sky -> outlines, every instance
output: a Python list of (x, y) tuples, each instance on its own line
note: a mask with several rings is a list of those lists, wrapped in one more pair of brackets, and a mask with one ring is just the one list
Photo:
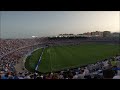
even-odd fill
[(120, 11), (0, 11), (0, 37), (3, 38), (30, 38), (33, 36), (43, 37), (46, 36), (54, 36), (60, 34), (66, 33), (68, 34), (72, 33), (73, 34), (80, 34), (85, 32), (100, 31), (104, 31), (119, 32), (120, 28)]

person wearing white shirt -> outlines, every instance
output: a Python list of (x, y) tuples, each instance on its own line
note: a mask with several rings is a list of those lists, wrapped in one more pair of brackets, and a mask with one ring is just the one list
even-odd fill
[(77, 75), (79, 76), (76, 78), (81, 79), (85, 79), (84, 76), (84, 74), (82, 73)]
[(103, 62), (104, 66), (103, 65), (104, 69), (107, 69), (109, 64), (108, 65), (108, 61)]
[(24, 79), (30, 79), (30, 76), (26, 74), (25, 75)]
[(6, 66), (5, 69), (6, 73), (8, 70), (8, 68)]
[(76, 73), (73, 77), (73, 79), (78, 79), (78, 72), (76, 72)]
[(24, 78), (20, 76), (20, 77), (17, 78), (19, 79), (24, 79)]
[(120, 68), (120, 61), (117, 61), (117, 68)]
[(117, 73), (118, 74), (114, 76), (113, 79), (120, 79), (120, 71), (118, 69)]
[(114, 79), (120, 79), (120, 76), (117, 75), (112, 78)]
[(89, 70), (86, 68), (88, 67), (86, 67), (83, 73), (86, 77), (87, 76), (90, 75)]
[(61, 75), (63, 74), (59, 75), (59, 79), (64, 79), (63, 75)]
[(78, 79), (78, 75), (76, 75), (72, 77), (74, 78), (72, 79)]

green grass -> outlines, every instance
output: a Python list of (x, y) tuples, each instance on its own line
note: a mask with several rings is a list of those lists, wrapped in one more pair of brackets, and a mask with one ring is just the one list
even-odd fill
[(42, 49), (37, 49), (39, 50), (34, 51), (31, 55), (26, 58), (25, 66), (27, 70), (32, 71), (30, 72), (34, 72), (34, 70), (37, 64), (39, 59), (42, 52)]
[[(109, 57), (116, 55), (118, 52), (119, 54), (119, 47), (118, 45), (110, 44), (104, 44), (88, 43), (90, 44), (85, 44), (70, 46), (58, 46), (46, 48), (43, 54), (41, 62), (38, 68), (38, 69), (40, 72), (44, 72), (45, 74), (45, 72), (58, 71), (64, 69), (70, 68), (77, 67), (91, 63), (97, 62), (98, 60), (102, 60)], [(36, 63), (35, 62), (34, 60), (28, 60), (30, 61), (31, 64), (28, 64), (31, 65), (36, 65), (34, 64), (31, 63)], [(37, 58), (35, 57), (39, 54), (35, 55), (34, 53), (34, 57), (30, 57), (33, 58)], [(38, 61), (37, 59), (36, 61)], [(35, 66), (31, 66), (33, 67)], [(29, 59), (29, 56), (28, 58)]]

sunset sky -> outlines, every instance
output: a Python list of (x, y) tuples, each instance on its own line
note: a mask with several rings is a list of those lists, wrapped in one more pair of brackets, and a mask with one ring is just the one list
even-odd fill
[(50, 36), (57, 35), (63, 33), (68, 33), (78, 34), (86, 32), (97, 31), (104, 31), (119, 32), (120, 28), (119, 30), (120, 22), (119, 24), (120, 18), (120, 11), (0, 11), (1, 30), (0, 34), (1, 38), (30, 38), (33, 36), (40, 36), (38, 37), (46, 36)]

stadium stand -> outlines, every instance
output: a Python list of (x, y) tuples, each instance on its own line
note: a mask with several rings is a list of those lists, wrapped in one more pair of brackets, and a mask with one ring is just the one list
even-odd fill
[(0, 79), (120, 79), (120, 55), (116, 55), (116, 56), (105, 59), (95, 63), (84, 66), (77, 68), (69, 69), (56, 72), (45, 73), (33, 72), (26, 71), (24, 72), (18, 72), (15, 68), (15, 66), (18, 62), (19, 64), (19, 59), (23, 57), (30, 52), (32, 52), (34, 49), (48, 45), (53, 45), (51, 46), (58, 45), (64, 45), (71, 44), (71, 45), (83, 43), (92, 42), (115, 43), (119, 43), (119, 39), (117, 38), (81, 38), (64, 38), (60, 39), (56, 38), (55, 39), (47, 38), (36, 38), (34, 39), (1, 39), (0, 42)]

